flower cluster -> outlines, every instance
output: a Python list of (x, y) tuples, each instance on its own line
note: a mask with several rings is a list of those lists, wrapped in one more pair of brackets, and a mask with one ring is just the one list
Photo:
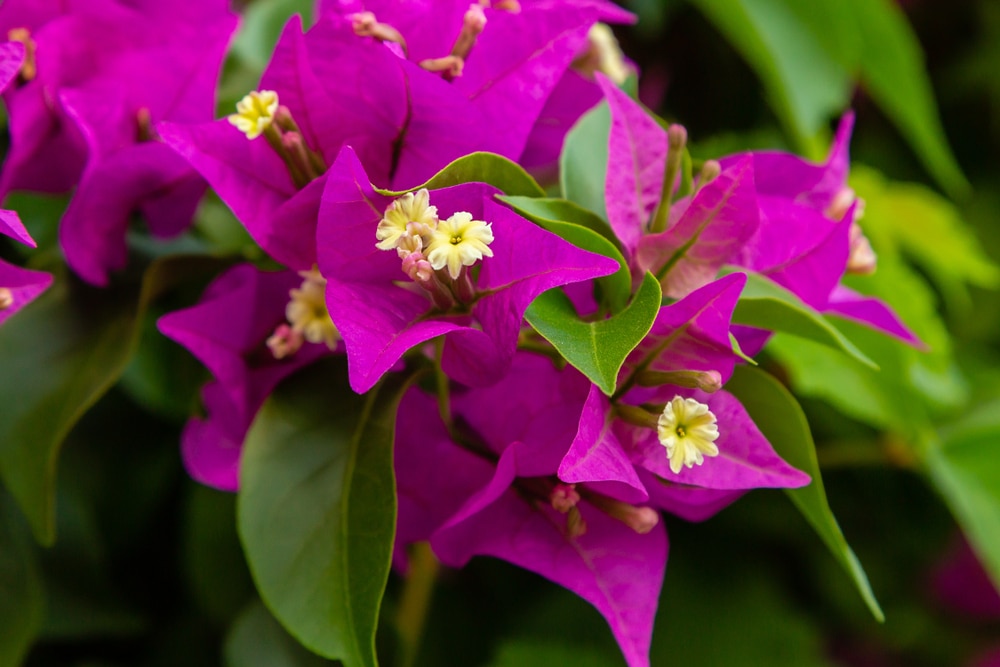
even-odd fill
[[(618, 85), (631, 73), (602, 21), (629, 21), (629, 15), (602, 0), (501, 0), (491, 3), (321, 2), (321, 19), (305, 33), (298, 17), (287, 24), (262, 79), (227, 118), (211, 119), (212, 91), (234, 21), (224, 2), (130, 3), (105, 0), (89, 9), (34, 12), (32, 3), (10, 0), (0, 11), (0, 24), (12, 41), (0, 53), (13, 139), (0, 190), (75, 191), (59, 232), (69, 265), (86, 280), (100, 285), (125, 264), (125, 228), (133, 211), (141, 211), (156, 236), (183, 230), (207, 182), (281, 271), (240, 264), (213, 281), (197, 304), (160, 318), (160, 332), (189, 349), (215, 376), (201, 391), (206, 415), (191, 418), (183, 434), (183, 459), (195, 479), (220, 489), (237, 490), (242, 443), (258, 411), (282, 379), (325, 356), (346, 355), (350, 390), (365, 394), (389, 373), (436, 374), (436, 392), (414, 381), (398, 406), (394, 452), (399, 506), (394, 562), (405, 570), (409, 544), (427, 540), (441, 562), (459, 567), (475, 554), (494, 555), (546, 576), (588, 600), (605, 616), (631, 667), (647, 666), (652, 627), (669, 546), (662, 511), (693, 521), (706, 519), (751, 489), (803, 487), (811, 477), (783, 460), (728, 384), (747, 355), (759, 352), (773, 331), (735, 319), (749, 279), (768, 285), (808, 318), (836, 313), (916, 345), (920, 343), (886, 306), (840, 285), (845, 273), (871, 273), (877, 262), (860, 226), (862, 204), (845, 185), (852, 117), (846, 115), (823, 165), (773, 151), (707, 159), (685, 174), (686, 130), (677, 124), (666, 129)], [(543, 178), (553, 166), (568, 127), (600, 100), (610, 110), (602, 210), (585, 212), (575, 203), (549, 198), (522, 166)], [(48, 275), (0, 263), (0, 323), (49, 284)], [(31, 243), (15, 216), (2, 212), (0, 233)], [(558, 316), (530, 309), (544, 293), (566, 306)], [(537, 211), (577, 211), (575, 219), (551, 220)], [(69, 57), (84, 42), (93, 62)], [(591, 370), (619, 359), (602, 378)]]

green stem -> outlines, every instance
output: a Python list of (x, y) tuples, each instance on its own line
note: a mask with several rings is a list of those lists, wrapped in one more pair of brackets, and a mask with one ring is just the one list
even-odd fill
[(453, 424), (450, 405), (450, 396), (449, 381), (442, 368), (442, 361), (444, 340), (444, 336), (439, 336), (435, 341), (435, 375), (437, 399), (440, 418), (447, 427), (450, 433), (453, 429)]
[(400, 663), (402, 667), (412, 667), (416, 662), (422, 636), (433, 595), (433, 591), (439, 564), (427, 542), (420, 542), (413, 545), (409, 560), (409, 567), (398, 607), (396, 623), (402, 646), (402, 659)]

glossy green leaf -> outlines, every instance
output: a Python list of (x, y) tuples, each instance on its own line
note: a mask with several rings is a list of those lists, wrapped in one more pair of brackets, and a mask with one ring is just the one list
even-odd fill
[(18, 667), (40, 631), (44, 617), (44, 596), (43, 583), (36, 563), (31, 540), (9, 495), (0, 487), (0, 629), (0, 667)]
[(880, 621), (885, 620), (863, 568), (847, 542), (829, 506), (816, 456), (815, 447), (806, 417), (795, 399), (781, 383), (765, 372), (751, 367), (739, 366), (725, 387), (738, 397), (758, 427), (777, 452), (786, 462), (810, 475), (813, 481), (806, 487), (786, 490), (793, 503), (813, 527), (852, 580), (872, 614)]
[(470, 182), (482, 182), (492, 185), (508, 195), (516, 195), (528, 197), (543, 197), (545, 193), (532, 176), (516, 163), (500, 155), (486, 152), (476, 152), (457, 159), (445, 167), (425, 183), (409, 190), (399, 191), (384, 190), (376, 188), (377, 192), (387, 196), (398, 196), (421, 188), (439, 189)]
[(498, 198), (511, 206), (520, 214), (536, 222), (544, 220), (570, 222), (587, 228), (600, 235), (620, 249), (620, 242), (607, 222), (596, 214), (569, 200), (554, 198), (538, 198), (518, 196), (502, 196)]
[(608, 148), (611, 120), (610, 111), (607, 103), (603, 102), (580, 118), (567, 134), (559, 160), (561, 190), (564, 198), (598, 215), (603, 219), (608, 219), (604, 193), (609, 152)]
[(879, 367), (841, 333), (838, 329), (819, 313), (800, 300), (796, 295), (770, 280), (758, 274), (747, 272), (747, 282), (732, 318), (732, 323), (757, 327), (774, 331), (785, 332), (832, 347), (873, 368)]
[(94, 289), (64, 276), (58, 276), (50, 289), (0, 327), (0, 367), (5, 375), (0, 387), (0, 404), (8, 407), (0, 424), (0, 476), (28, 518), (37, 539), (47, 545), (55, 540), (54, 509), (58, 455), (62, 442), (81, 416), (118, 380), (127, 365), (138, 341), (138, 324), (149, 303), (168, 288), (191, 273), (219, 266), (219, 260), (206, 257), (173, 257), (153, 262), (141, 281), (127, 282), (105, 289)]
[(388, 575), (393, 545), (396, 508), (392, 450), (395, 414), (400, 392), (394, 388), (378, 388), (362, 397), (346, 391), (332, 398), (329, 387), (346, 386), (346, 365), (341, 361), (316, 364), (283, 384), (262, 408), (247, 437), (242, 457), (238, 506), (238, 528), (252, 573), (264, 601), (289, 632), (310, 649), (323, 656), (342, 660), (347, 667), (376, 666), (374, 637), (383, 591)]
[(527, 310), (526, 318), (531, 326), (557, 349), (569, 363), (582, 372), (606, 394), (610, 396), (615, 390), (619, 371), (627, 356), (649, 332), (660, 308), (661, 294), (659, 283), (648, 272), (632, 301), (624, 310), (610, 318), (590, 322), (581, 320), (569, 298), (561, 289), (549, 290), (537, 298)]
[(257, 602), (247, 607), (237, 618), (227, 635), (224, 647), (225, 667), (317, 667), (334, 664), (308, 651), (285, 631), (261, 603)]
[[(782, 123), (802, 150), (815, 159), (822, 156), (823, 148), (817, 141), (817, 136), (830, 117), (846, 107), (851, 90), (850, 71), (824, 49), (822, 43), (810, 29), (810, 25), (794, 10), (795, 0), (691, 0), (719, 29), (755, 70), (767, 89), (771, 104)], [(829, 5), (829, 0), (810, 3), (814, 13)]]
[(579, 247), (619, 261), (620, 268), (614, 274), (596, 279), (601, 288), (604, 300), (613, 314), (626, 307), (632, 287), (631, 278), (625, 259), (618, 247), (594, 228), (603, 226), (610, 230), (604, 222), (589, 212), (566, 200), (528, 198), (524, 197), (499, 197), (502, 201), (514, 207), (516, 211), (550, 232)]
[(1000, 403), (994, 401), (941, 433), (940, 443), (932, 443), (926, 453), (925, 464), (931, 479), (946, 501), (995, 585), (1000, 589), (1000, 457), (997, 452), (1000, 441)]

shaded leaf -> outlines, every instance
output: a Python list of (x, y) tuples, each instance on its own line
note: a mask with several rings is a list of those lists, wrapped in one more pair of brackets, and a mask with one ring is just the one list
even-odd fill
[(0, 328), (0, 365), (4, 370), (4, 382), (0, 384), (0, 403), (8, 408), (0, 424), (0, 476), (28, 518), (37, 539), (47, 545), (55, 540), (54, 512), (57, 465), (61, 444), (78, 420), (121, 376), (138, 342), (138, 324), (150, 301), (192, 272), (217, 268), (220, 261), (210, 258), (171, 257), (152, 263), (140, 282), (133, 282), (98, 291), (63, 275), (57, 278), (53, 287)]
[(291, 634), (311, 650), (327, 657), (341, 659), (347, 667), (376, 665), (374, 637), (383, 591), (388, 575), (393, 544), (396, 506), (392, 448), (398, 391), (382, 387), (362, 397), (348, 392), (332, 401), (326, 390), (335, 382), (346, 387), (346, 368), (342, 360), (314, 365), (283, 384), (262, 408), (248, 435), (243, 452), (238, 509), (239, 531), (254, 579), (265, 603)]
[(225, 642), (224, 655), (226, 667), (318, 667), (332, 663), (306, 650), (288, 634), (261, 603), (257, 602), (250, 605), (239, 615), (230, 630)]
[(941, 433), (941, 440), (931, 444), (926, 453), (925, 462), (931, 480), (944, 497), (995, 585), (1000, 589), (1000, 455), (1000, 404), (994, 401)]
[(892, 0), (854, 0), (842, 4), (843, 10), (852, 12), (861, 50), (852, 56), (860, 67), (860, 75), (866, 90), (911, 144), (929, 172), (952, 196), (964, 196), (969, 191), (969, 186), (948, 146), (939, 118), (930, 81), (919, 42), (898, 4)]
[(800, 300), (796, 295), (759, 274), (747, 272), (748, 281), (733, 316), (733, 323), (757, 327), (774, 331), (787, 333), (823, 344), (845, 353), (864, 364), (875, 369), (879, 367), (822, 315)]
[(661, 296), (659, 284), (653, 276), (647, 273), (632, 301), (623, 311), (608, 319), (587, 322), (580, 319), (572, 303), (561, 289), (549, 290), (536, 299), (528, 309), (526, 318), (533, 328), (547, 340), (573, 365), (610, 396), (615, 390), (619, 371), (627, 356), (649, 332), (660, 308)]
[(595, 213), (567, 199), (515, 196), (498, 196), (500, 200), (511, 206), (522, 215), (534, 221), (547, 220), (570, 222), (587, 228), (595, 232), (620, 248), (620, 242), (608, 223)]
[(863, 568), (844, 537), (829, 506), (815, 452), (815, 447), (805, 415), (795, 399), (776, 379), (761, 370), (740, 365), (725, 388), (737, 395), (759, 428), (780, 456), (793, 466), (812, 476), (812, 483), (802, 488), (785, 490), (795, 505), (813, 527), (852, 580), (872, 614), (881, 622), (884, 616), (873, 593)]
[(23, 527), (22, 520), (6, 492), (0, 487), (0, 592), (0, 629), (0, 667), (15, 667), (21, 664), (29, 648), (40, 632), (44, 616), (44, 596), (43, 583), (36, 563), (31, 541)]
[(582, 117), (567, 134), (559, 162), (561, 190), (564, 198), (596, 214), (606, 220), (608, 216), (604, 192), (609, 151), (608, 146), (611, 122), (610, 111), (607, 102), (602, 102)]
[[(826, 51), (810, 27), (793, 8), (796, 0), (692, 0), (728, 39), (755, 70), (767, 89), (771, 104), (783, 125), (809, 157), (820, 158), (821, 150), (817, 137), (829, 117), (846, 106), (851, 91), (849, 69)], [(824, 1), (811, 3), (813, 13), (830, 4)]]

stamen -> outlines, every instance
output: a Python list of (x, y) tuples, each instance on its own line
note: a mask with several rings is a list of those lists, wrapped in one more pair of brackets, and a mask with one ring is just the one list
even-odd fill
[(715, 415), (709, 410), (708, 406), (690, 398), (675, 397), (665, 407), (657, 422), (657, 430), (660, 443), (665, 446), (672, 473), (678, 474), (683, 466), (703, 465), (704, 456), (715, 457), (720, 452), (714, 442), (719, 436)]
[(12, 291), (8, 288), (4, 288), (0, 287), (0, 311), (6, 310), (14, 305), (14, 296)]
[(25, 48), (25, 53), (23, 62), (18, 76), (22, 83), (26, 83), (34, 79), (37, 75), (37, 64), (36, 55), (37, 45), (31, 36), (31, 31), (27, 28), (22, 27), (12, 29), (8, 31), (8, 40), (22, 43)]

